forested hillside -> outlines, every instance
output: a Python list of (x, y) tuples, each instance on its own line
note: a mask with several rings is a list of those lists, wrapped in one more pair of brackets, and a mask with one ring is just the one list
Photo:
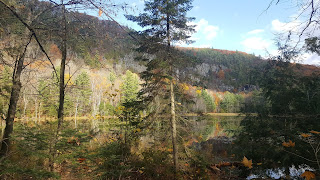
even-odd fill
[[(95, 105), (93, 102), (87, 102), (92, 106), (84, 111), (89, 115), (99, 114), (97, 109), (101, 106), (111, 108), (110, 104), (115, 105), (119, 104), (121, 97), (120, 86), (122, 82), (122, 78), (127, 70), (137, 74), (145, 70), (145, 62), (135, 60), (137, 55), (134, 49), (137, 39), (131, 38), (131, 30), (127, 27), (122, 28), (115, 22), (108, 20), (100, 20), (96, 17), (76, 12), (71, 12), (67, 14), (69, 21), (68, 26), (68, 54), (70, 54), (67, 64), (66, 75), (65, 80), (68, 81), (66, 94), (68, 100), (68, 94), (73, 94), (77, 89), (82, 88), (77, 86), (78, 76), (88, 76), (89, 80), (86, 85), (92, 94), (97, 92), (101, 95), (89, 94), (90, 100), (95, 101), (93, 96), (99, 97)], [(222, 108), (224, 112), (239, 112), (246, 96), (246, 94), (254, 90), (258, 90), (257, 83), (251, 80), (257, 68), (260, 68), (265, 62), (257, 57), (246, 53), (206, 49), (196, 49), (176, 48), (191, 57), (195, 63), (195, 69), (182, 65), (177, 69), (181, 79), (185, 79), (185, 86), (190, 86), (190, 89), (196, 89), (191, 92), (197, 101), (196, 105), (192, 109), (198, 112), (220, 112), (220, 102), (224, 97), (224, 92), (229, 91), (228, 95), (236, 96), (231, 104), (232, 108)], [(45, 56), (35, 42), (30, 42), (28, 54), (25, 59), (26, 71), (23, 75), (23, 85), (22, 96), (25, 102), (20, 101), (20, 108), (18, 111), (18, 116), (25, 116), (29, 111), (29, 116), (54, 115), (55, 111), (54, 104), (44, 104), (59, 100), (53, 94), (59, 93), (57, 87), (55, 91), (47, 92), (45, 103), (41, 101), (44, 92), (41, 92), (41, 88), (53, 87), (56, 79), (51, 64), (52, 63), (59, 69), (59, 64), (61, 57), (61, 52), (58, 37), (61, 36), (50, 31), (46, 31), (42, 21), (49, 18), (51, 21), (44, 21), (54, 28), (54, 24), (48, 23), (60, 21), (56, 18), (62, 15), (60, 11), (55, 11), (55, 14), (44, 13), (43, 19), (37, 18), (34, 22), (34, 27), (44, 48), (50, 57), (50, 62)], [(16, 19), (13, 21), (6, 21), (4, 17), (2, 24), (8, 24), (2, 27), (1, 40), (1, 46), (5, 49), (13, 48), (14, 44), (7, 43), (14, 39), (16, 35), (23, 33), (23, 25)], [(19, 9), (22, 14), (31, 16), (31, 13), (36, 14), (49, 7), (50, 3), (46, 2), (30, 1), (23, 1), (18, 4)], [(3, 51), (2, 54), (3, 59), (2, 68), (7, 68), (9, 72), (3, 71), (3, 76), (9, 77), (3, 81), (10, 81), (10, 71), (5, 65), (14, 66), (12, 59), (17, 54), (11, 54), (7, 51)], [(76, 103), (67, 101), (67, 111), (70, 116), (74, 116)], [(209, 98), (198, 98), (196, 90), (204, 91), (208, 88)], [(28, 7), (32, 6), (38, 12), (28, 12)], [(113, 115), (114, 110), (106, 110), (110, 113), (101, 113), (105, 115)], [(243, 92), (242, 95), (232, 94)], [(48, 101), (50, 96), (55, 99)], [(80, 107), (86, 106), (80, 103)], [(41, 41), (42, 37), (46, 40)], [(234, 104), (238, 107), (233, 108)]]
[(196, 67), (198, 71), (202, 76), (201, 80), (205, 86), (206, 86), (210, 89), (213, 89), (223, 91), (232, 91), (236, 92), (241, 91), (250, 91), (254, 90), (253, 86), (257, 85), (255, 78), (257, 69), (261, 69), (264, 65), (265, 66), (267, 61), (253, 55), (241, 52), (235, 51), (222, 50), (205, 48), (181, 48), (181, 50), (188, 54), (192, 55), (196, 57), (201, 60), (201, 64)]
[[(266, 59), (242, 52), (207, 48), (190, 48), (174, 46), (175, 42), (188, 41), (195, 27), (186, 23), (193, 20), (185, 15), (192, 7), (192, 0), (176, 1), (149, 0), (145, 2), (145, 12), (136, 16), (126, 15), (127, 19), (136, 23), (146, 29), (138, 31), (122, 26), (112, 18), (112, 15), (126, 10), (129, 4), (104, 2), (96, 0), (66, 0), (58, 1), (22, 0), (0, 0), (0, 118), (1, 124), (0, 178), (9, 179), (200, 179), (231, 179), (246, 178), (253, 173), (263, 177), (270, 177), (266, 170), (285, 168), (286, 172), (291, 165), (307, 165), (312, 177), (318, 175), (319, 161), (319, 127), (318, 121), (320, 110), (320, 69), (316, 66), (291, 63), (291, 52), (285, 49), (279, 56)], [(95, 12), (97, 16), (89, 15)]]

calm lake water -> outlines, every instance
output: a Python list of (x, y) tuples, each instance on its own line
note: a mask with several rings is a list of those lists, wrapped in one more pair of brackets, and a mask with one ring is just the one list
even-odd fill
[(201, 117), (199, 116), (197, 117), (191, 117), (193, 126), (192, 131), (196, 133), (199, 133), (199, 135), (202, 135), (203, 139), (207, 140), (220, 136), (232, 137), (237, 130), (239, 130), (241, 121), (244, 117), (238, 116), (205, 116)]

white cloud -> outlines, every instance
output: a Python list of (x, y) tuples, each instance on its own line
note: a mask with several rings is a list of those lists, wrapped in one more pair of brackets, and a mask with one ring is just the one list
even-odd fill
[(210, 25), (209, 25), (204, 28), (204, 32), (207, 38), (207, 39), (211, 40), (216, 37), (219, 30), (219, 27)]
[(183, 42), (179, 42), (175, 44), (179, 46), (199, 47), (213, 47), (213, 39), (215, 39), (218, 35), (223, 33), (223, 32), (218, 26), (210, 25), (208, 21), (204, 19), (202, 19), (197, 22), (188, 22), (187, 25), (194, 25), (195, 27), (195, 33), (189, 35), (191, 36), (190, 40), (192, 40), (196, 42), (193, 44), (187, 44)]
[(302, 58), (305, 60), (300, 63), (307, 64), (316, 65), (320, 65), (320, 59), (319, 55), (316, 54), (306, 53), (302, 55)]
[(202, 19), (198, 22), (192, 22), (188, 24), (193, 25), (197, 26), (195, 27), (196, 33), (195, 32), (194, 36), (199, 36), (203, 38), (205, 37), (207, 40), (211, 40), (215, 38), (217, 36), (220, 29), (218, 26), (216, 26), (210, 25), (208, 21), (204, 19)]
[(283, 33), (288, 32), (290, 31), (295, 32), (299, 31), (301, 24), (302, 23), (298, 20), (295, 20), (288, 23), (282, 22), (280, 20), (276, 19), (272, 21), (272, 30), (277, 31), (275, 32)]
[(266, 50), (270, 47), (271, 43), (269, 40), (266, 40), (260, 37), (251, 37), (247, 38), (243, 41), (241, 43), (248, 51), (259, 50)]
[(247, 33), (248, 34), (250, 35), (263, 33), (265, 30), (263, 29), (257, 29), (253, 30)]

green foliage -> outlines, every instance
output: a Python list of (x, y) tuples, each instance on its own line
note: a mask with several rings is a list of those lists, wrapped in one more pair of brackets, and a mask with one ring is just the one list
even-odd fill
[(249, 96), (245, 98), (244, 102), (244, 106), (242, 107), (241, 112), (246, 113), (253, 113), (266, 114), (266, 112), (268, 109), (268, 105), (265, 98), (263, 92), (262, 94), (262, 90), (255, 90), (251, 92)]
[(99, 107), (100, 116), (101, 115), (107, 115), (111, 116), (115, 115), (116, 107), (115, 107), (108, 102), (102, 102)]
[(143, 158), (138, 162), (137, 163), (137, 167), (141, 167), (139, 168), (143, 176), (150, 179), (170, 179), (174, 178), (173, 175), (174, 173), (172, 164), (170, 161), (169, 152), (165, 152), (157, 150), (152, 149), (148, 149), (142, 153)]
[(111, 71), (109, 75), (109, 81), (113, 84), (115, 81), (117, 77), (115, 73), (113, 72), (115, 71)]
[(208, 175), (208, 168), (207, 168), (210, 164), (204, 155), (198, 152), (194, 151), (193, 154), (193, 156), (189, 163), (190, 164), (190, 168), (188, 172), (185, 172), (193, 179), (210, 179), (210, 177)]
[[(186, 24), (195, 18), (189, 18), (186, 14), (192, 7), (192, 0), (183, 0), (179, 1), (171, 0), (167, 1), (163, 0), (150, 0), (145, 2), (145, 6), (144, 13), (142, 13), (138, 16), (126, 15), (127, 19), (138, 23), (141, 27), (145, 27), (145, 30), (138, 32), (140, 36), (139, 45), (137, 49), (138, 52), (147, 53), (152, 54), (157, 56), (152, 61), (148, 63), (148, 69), (149, 73), (154, 74), (154, 73), (149, 72), (155, 69), (161, 70), (161, 75), (165, 76), (165, 75), (169, 73), (169, 67), (171, 67), (173, 63), (178, 66), (179, 65), (186, 65), (186, 60), (181, 57), (178, 51), (170, 47), (171, 43), (184, 41), (187, 42), (192, 42), (189, 40), (191, 32), (194, 32), (194, 27)], [(145, 61), (146, 57), (141, 57), (140, 58)], [(171, 76), (173, 75), (171, 72)]]
[(30, 178), (41, 179), (46, 179), (52, 177), (57, 177), (57, 175), (53, 173), (50, 173), (44, 164), (47, 161), (45, 160), (50, 158), (49, 151), (50, 142), (52, 142), (53, 132), (49, 133), (52, 128), (51, 124), (48, 124), (47, 129), (45, 127), (44, 129), (39, 126), (35, 125), (31, 122), (28, 127), (20, 124), (16, 124), (16, 128), (15, 132), (12, 137), (15, 145), (13, 147), (12, 151), (13, 155), (8, 157), (4, 162), (0, 162), (0, 166), (2, 166), (0, 174), (4, 177), (8, 177), (12, 176), (18, 179)]
[(73, 100), (77, 107), (78, 106), (79, 106), (78, 111), (80, 115), (84, 115), (89, 112), (91, 111), (90, 102), (87, 100), (89, 99), (92, 92), (90, 85), (90, 77), (87, 72), (83, 71), (76, 77), (75, 82), (75, 87), (74, 91), (75, 99), (73, 99)]
[(127, 102), (131, 102), (137, 100), (137, 97), (139, 89), (139, 80), (137, 75), (128, 70), (127, 69), (125, 76), (123, 77), (123, 81), (124, 81), (120, 87), (121, 88), (122, 96), (122, 102), (126, 103)]
[(217, 87), (222, 90), (227, 90), (223, 88), (226, 85), (231, 86), (235, 89), (240, 89), (249, 84), (253, 85), (257, 85), (256, 75), (266, 63), (266, 62), (262, 60), (259, 57), (241, 52), (235, 51), (229, 51), (216, 49), (202, 48), (193, 48), (191, 49), (182, 49), (182, 51), (191, 56), (195, 56), (201, 63), (205, 63), (210, 65), (216, 67), (216, 69), (209, 69), (209, 72), (203, 77), (201, 77), (202, 84), (207, 88), (212, 89), (216, 89)]
[(51, 84), (53, 83), (52, 81), (44, 80), (40, 80), (39, 85), (39, 87), (40, 99), (43, 105), (42, 108), (43, 114), (45, 114), (51, 116), (55, 116), (57, 115), (58, 95), (58, 88), (56, 84)]
[(88, 87), (90, 84), (90, 78), (88, 74), (86, 74), (88, 73), (84, 71), (82, 72), (76, 77), (75, 84), (81, 88), (88, 88)]
[(12, 82), (11, 77), (11, 70), (6, 66), (2, 67), (0, 67), (2, 70), (0, 73), (0, 116), (6, 115), (7, 107), (8, 109), (9, 99), (9, 94), (10, 96)]
[(99, 56), (97, 53), (96, 55), (92, 57), (89, 52), (87, 52), (84, 57), (84, 61), (86, 65), (90, 66), (90, 68), (97, 69), (101, 68), (101, 62), (99, 60)]
[[(167, 43), (163, 41), (169, 36), (172, 42), (177, 41), (187, 41), (190, 36), (188, 33), (190, 32), (194, 32), (193, 26), (186, 25), (188, 24), (186, 23), (195, 19), (186, 17), (186, 13), (192, 8), (192, 0), (183, 0), (179, 1), (171, 0), (168, 1), (164, 0), (150, 0), (145, 2), (145, 10), (144, 8), (145, 13), (140, 14), (139, 16), (133, 16), (131, 15), (125, 16), (130, 20), (138, 23), (141, 27), (147, 27), (147, 30), (143, 31), (151, 37), (153, 37), (155, 41), (156, 39), (162, 43)], [(167, 25), (171, 26), (168, 32)], [(175, 30), (171, 32), (171, 28)], [(154, 48), (153, 46), (149, 48)]]
[(100, 164), (96, 171), (98, 175), (98, 179), (118, 179), (122, 177), (128, 177), (129, 174), (132, 167), (129, 160), (130, 152), (130, 148), (125, 144), (124, 144), (117, 142), (114, 142), (107, 144), (104, 146), (100, 147), (98, 152), (99, 152), (97, 156), (100, 160)]
[(99, 166), (95, 171), (98, 179), (113, 179), (133, 177), (139, 179), (173, 179), (173, 167), (169, 157), (169, 152), (165, 152), (158, 150), (154, 150), (153, 148), (145, 150), (142, 154), (139, 155), (130, 153), (130, 149), (129, 146), (118, 141), (114, 141), (116, 142), (109, 143), (99, 149), (98, 153), (95, 158), (99, 159)]
[[(313, 148), (301, 134), (304, 133), (309, 133), (313, 130), (320, 130), (318, 115), (319, 111), (319, 91), (320, 93), (319, 75), (313, 74), (312, 76), (296, 73), (299, 72), (298, 67), (288, 62), (278, 61), (271, 61), (265, 68), (260, 84), (264, 101), (258, 93), (257, 96), (260, 102), (266, 101), (262, 111), (258, 111), (258, 116), (247, 116), (241, 123), (242, 129), (237, 137), (236, 143), (239, 147), (238, 152), (239, 158), (245, 156), (254, 161), (263, 163), (260, 168), (269, 168), (288, 167), (292, 165), (297, 165), (306, 164), (316, 169), (319, 168), (316, 162), (319, 151), (314, 153)], [(318, 143), (316, 138), (314, 143)]]
[(244, 97), (239, 94), (234, 94), (227, 91), (227, 92), (224, 93), (224, 97), (222, 101), (220, 103), (220, 107), (222, 112), (232, 113), (239, 112), (240, 112), (240, 110), (244, 101)]
[(307, 51), (308, 50), (311, 52), (318, 53), (316, 54), (320, 55), (320, 42), (318, 37), (312, 37), (305, 40), (305, 42), (307, 47)]
[[(1, 177), (15, 177), (12, 179), (24, 179), (29, 178), (37, 179), (60, 178), (57, 174), (49, 171), (48, 162), (51, 160), (63, 169), (68, 169), (76, 177), (80, 178), (84, 175), (87, 175), (85, 171), (82, 171), (82, 167), (91, 163), (90, 159), (86, 160), (86, 162), (79, 162), (79, 158), (87, 159), (91, 152), (88, 149), (88, 142), (96, 135), (89, 132), (82, 132), (75, 129), (65, 128), (61, 133), (58, 142), (55, 141), (55, 135), (57, 123), (48, 121), (42, 121), (40, 125), (33, 122), (27, 122), (23, 124), (17, 123), (15, 129), (13, 136), (13, 143), (12, 154), (0, 162), (0, 171)], [(56, 153), (52, 153), (52, 149), (56, 149)], [(68, 122), (65, 122), (67, 127), (69, 127)]]
[(207, 112), (212, 112), (214, 111), (216, 107), (214, 106), (216, 106), (214, 102), (214, 98), (209, 94), (208, 93), (206, 90), (202, 90), (201, 92), (201, 96), (200, 94), (201, 98), (205, 101), (206, 107)]
[(295, 66), (287, 62), (276, 61), (272, 61), (265, 69), (260, 85), (263, 91), (264, 95), (270, 104), (270, 110), (269, 110), (271, 114), (318, 114), (320, 111), (319, 97), (318, 95), (320, 91), (319, 75), (315, 74), (310, 75), (300, 75), (295, 71), (299, 71), (299, 66)]

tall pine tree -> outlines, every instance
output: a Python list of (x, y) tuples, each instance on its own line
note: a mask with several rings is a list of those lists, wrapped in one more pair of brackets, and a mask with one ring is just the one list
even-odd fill
[(174, 92), (176, 65), (182, 63), (177, 61), (182, 60), (177, 54), (177, 50), (171, 47), (173, 43), (182, 42), (192, 43), (189, 39), (192, 32), (194, 32), (194, 26), (188, 25), (189, 22), (195, 19), (187, 17), (186, 14), (192, 7), (192, 0), (150, 0), (145, 2), (145, 12), (137, 16), (127, 16), (128, 19), (137, 23), (145, 29), (138, 33), (143, 36), (140, 40), (140, 44), (138, 51), (150, 54), (157, 55), (153, 60), (148, 59), (147, 70), (142, 77), (145, 79), (146, 83), (144, 90), (151, 98), (155, 96), (161, 88), (160, 88), (164, 83), (166, 78), (168, 80), (170, 103), (171, 126), (173, 153), (173, 158), (175, 169), (177, 173), (178, 165), (177, 129), (176, 124), (175, 93)]

